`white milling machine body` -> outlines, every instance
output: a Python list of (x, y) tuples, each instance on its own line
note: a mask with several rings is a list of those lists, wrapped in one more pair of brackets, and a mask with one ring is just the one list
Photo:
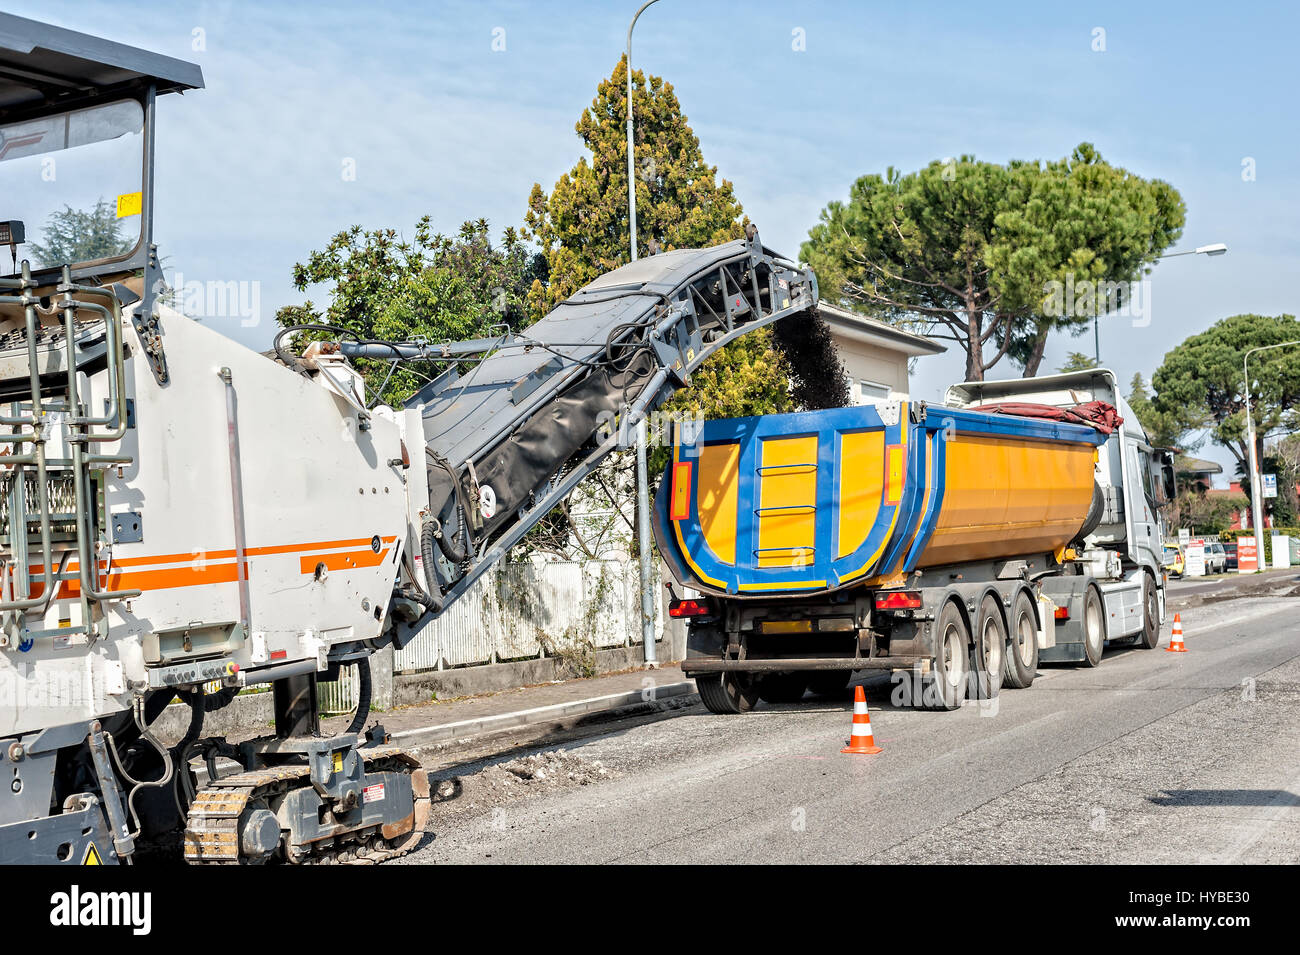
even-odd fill
[[(672, 392), (717, 348), (755, 328), (814, 307), (816, 278), (761, 246), (756, 233), (712, 249), (665, 252), (602, 276), (526, 331), (466, 343), (324, 341), (291, 356), (276, 339), (277, 362), (169, 308), (153, 231), (155, 99), (204, 85), (197, 65), (0, 13), (0, 214), (0, 243), (13, 249), (14, 271), (0, 278), (0, 846), (0, 862), (123, 861), (146, 849), (181, 850), (190, 862), (379, 861), (412, 849), (429, 821), (428, 777), (376, 727), (362, 734), (369, 707), (368, 655), (389, 644), (402, 646), (470, 586), (612, 450), (626, 446), (629, 427)], [(93, 204), (104, 195), (127, 241), (48, 262), (25, 234), (65, 206)], [(403, 409), (370, 406), (352, 359), (441, 360), (446, 370)], [(275, 732), (237, 746), (202, 734), (203, 717), (259, 682), (273, 687)], [(363, 697), (348, 731), (326, 737), (317, 718), (315, 681), (356, 663)], [(149, 727), (177, 696), (190, 706), (190, 728), (178, 744), (164, 745)], [(198, 790), (189, 762), (205, 758), (211, 778)]]
[[(315, 737), (314, 675), (367, 652), (382, 633), (408, 525), (402, 418), (418, 416), (364, 407), (359, 376), (340, 359), (321, 358), (311, 377), (299, 374), (166, 307), (152, 231), (155, 98), (203, 86), (200, 70), (189, 64), (6, 15), (0, 21), (0, 156), (9, 238), (16, 241), (80, 188), (110, 188), (128, 240), (87, 262), (23, 262), (0, 286), (0, 494), (3, 498), (0, 563), (0, 753), (6, 781), (0, 803), (0, 860), (76, 863), (129, 857), (140, 839), (181, 830), (181, 799), (204, 801), (173, 769), (184, 753), (163, 748), (145, 728), (178, 692), (200, 713), (226, 702), (246, 683), (275, 681), (277, 734), (238, 753), (248, 772), (299, 765), (299, 789), (329, 810), (318, 830), (287, 836), (299, 857), (345, 833), (379, 857), (419, 829), (407, 760), (385, 747), (358, 757), (356, 735)], [(217, 811), (190, 813), (186, 856), (230, 861), (270, 856), (281, 840), (275, 795), (251, 778), (243, 789), (227, 786)]]

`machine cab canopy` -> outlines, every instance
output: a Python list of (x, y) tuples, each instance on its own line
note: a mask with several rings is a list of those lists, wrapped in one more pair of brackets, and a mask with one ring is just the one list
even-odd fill
[(18, 274), (20, 261), (27, 260), (36, 276), (53, 275), (64, 265), (72, 266), (74, 279), (143, 269), (151, 239), (152, 199), (152, 127), (156, 95), (203, 87), (202, 71), (195, 64), (8, 14), (0, 14), (0, 274)]

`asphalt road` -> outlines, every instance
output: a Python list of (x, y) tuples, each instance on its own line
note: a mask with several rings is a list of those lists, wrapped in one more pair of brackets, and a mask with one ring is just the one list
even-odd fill
[(869, 757), (840, 755), (849, 731), (850, 707), (812, 700), (734, 717), (710, 716), (698, 703), (660, 719), (561, 744), (568, 764), (600, 768), (540, 786), (517, 785), (486, 799), (472, 776), (487, 763), (465, 768), (464, 801), (435, 807), (431, 836), (403, 862), (729, 863), (734, 862), (1297, 862), (1300, 854), (1300, 597), (1256, 588), (1251, 596), (1171, 596), (1171, 610), (1180, 610), (1189, 653), (1173, 654), (1161, 650), (1110, 649), (1098, 669), (1043, 668), (1031, 689), (1003, 691), (994, 709), (967, 708), (950, 714), (893, 708), (886, 679), (868, 681), (875, 739), (885, 752)]

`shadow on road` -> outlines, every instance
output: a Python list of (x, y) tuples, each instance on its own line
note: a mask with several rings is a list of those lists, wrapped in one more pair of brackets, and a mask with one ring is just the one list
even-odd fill
[(1200, 806), (1283, 807), (1300, 805), (1300, 797), (1285, 790), (1271, 789), (1228, 789), (1224, 790), (1167, 790), (1161, 795), (1148, 797), (1148, 801), (1156, 805), (1177, 807)]

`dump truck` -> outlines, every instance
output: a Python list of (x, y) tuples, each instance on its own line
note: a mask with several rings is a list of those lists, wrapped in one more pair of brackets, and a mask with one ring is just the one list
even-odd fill
[(705, 705), (715, 713), (743, 713), (760, 701), (785, 702), (842, 691), (855, 671), (892, 671), (903, 703), (946, 710), (1032, 684), (1039, 661), (1099, 665), (1106, 643), (1156, 647), (1164, 614), (1163, 539), (1158, 507), (1174, 496), (1172, 455), (1152, 446), (1109, 370), (1097, 369), (1040, 378), (961, 383), (950, 388), (942, 405), (902, 399), (820, 411), (707, 422), (675, 429), (672, 462), (655, 498), (654, 531), (661, 555), (675, 582), (669, 613), (688, 625), (686, 672), (694, 677)]
[[(627, 447), (636, 426), (719, 348), (758, 327), (807, 316), (818, 300), (815, 275), (764, 246), (755, 228), (713, 248), (668, 250), (616, 268), (574, 293), (526, 330), (495, 326), (481, 339), (457, 342), (370, 340), (321, 323), (281, 329), (269, 355), (250, 349), (173, 308), (154, 225), (157, 100), (203, 89), (203, 72), (192, 63), (16, 16), (0, 14), (0, 241), (13, 270), (0, 269), (0, 728), (0, 862), (53, 864), (118, 863), (161, 853), (199, 864), (380, 862), (411, 851), (430, 822), (428, 775), (370, 719), (370, 655), (404, 645), (459, 598), (612, 451)], [(270, 688), (274, 732), (236, 744), (204, 730), (207, 717), (259, 685)], [(321, 732), (316, 681), (338, 679), (342, 667), (355, 667), (361, 689), (357, 712), (342, 733)], [(381, 372), (409, 363), (432, 380), (400, 404), (367, 387), (366, 365)], [(104, 208), (116, 228), (38, 241), (50, 222), (99, 221)], [(160, 737), (158, 716), (177, 700), (188, 709), (188, 727), (179, 742)]]

